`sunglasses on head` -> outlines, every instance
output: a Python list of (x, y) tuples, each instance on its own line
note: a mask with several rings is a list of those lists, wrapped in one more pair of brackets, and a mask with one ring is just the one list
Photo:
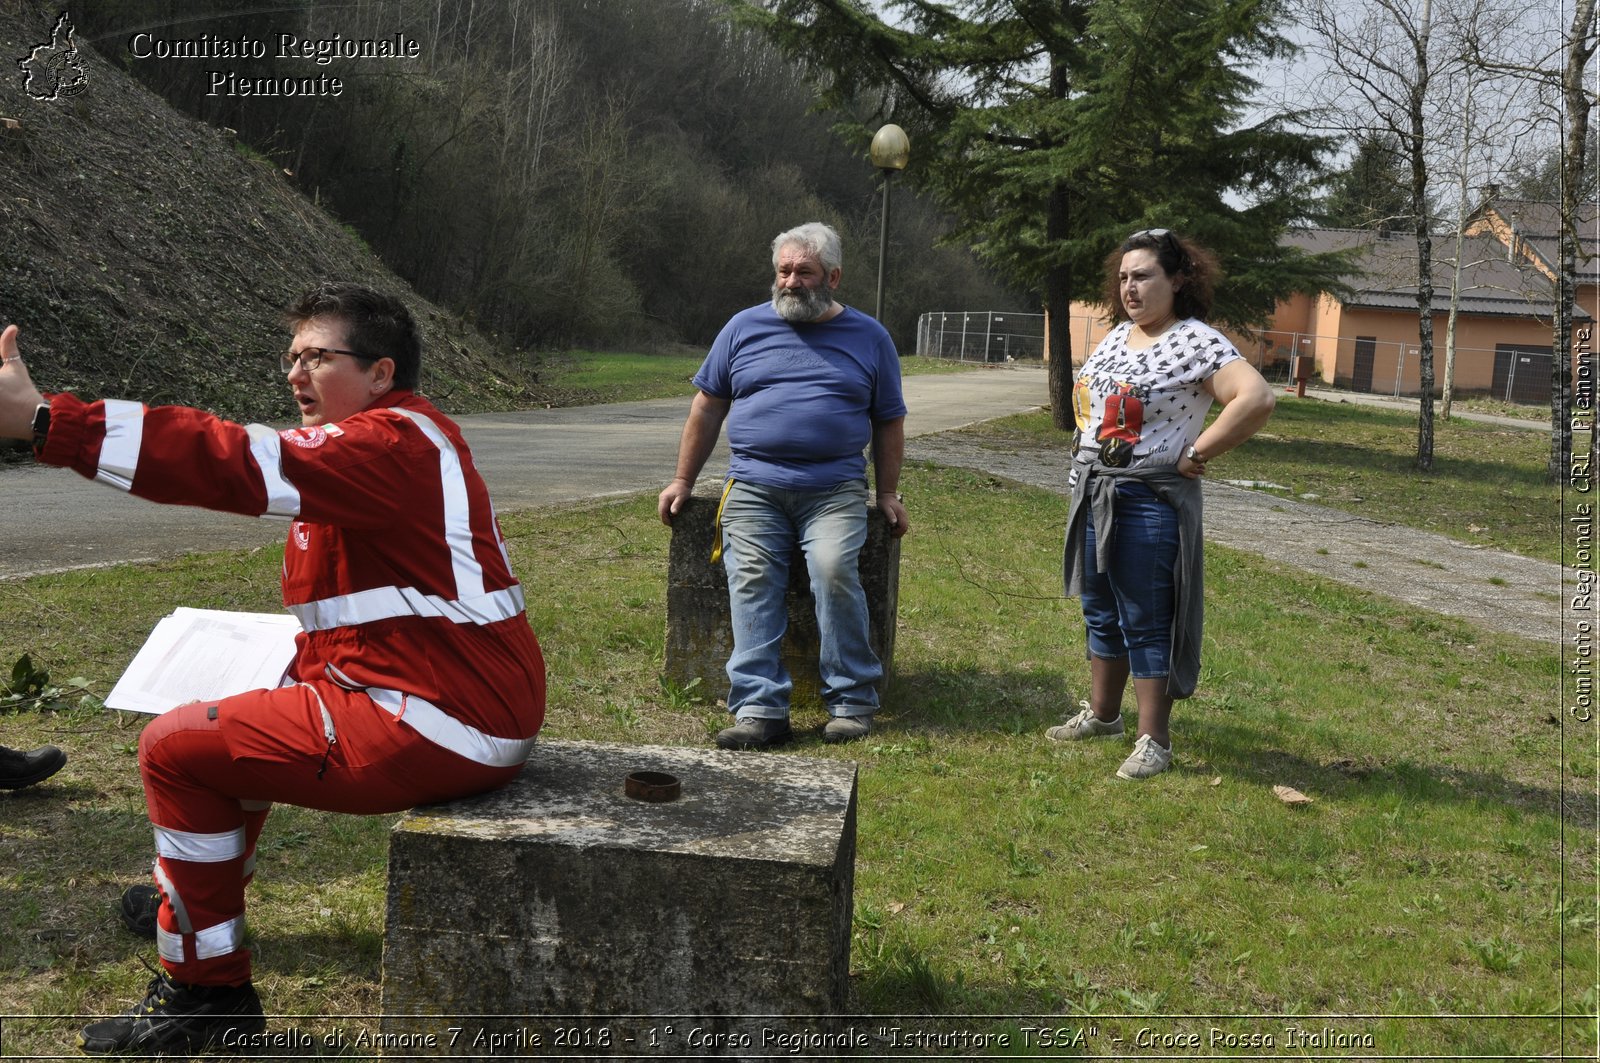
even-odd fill
[(1166, 241), (1176, 245), (1176, 239), (1170, 230), (1163, 228), (1152, 228), (1138, 231), (1131, 234), (1124, 243), (1129, 243), (1147, 237), (1156, 241)]
[(1135, 232), (1127, 238), (1122, 246), (1124, 252), (1133, 250), (1133, 244), (1147, 237), (1154, 242), (1158, 250), (1164, 247), (1177, 257), (1181, 267), (1188, 263), (1188, 255), (1176, 237), (1170, 230), (1163, 228), (1151, 228)]

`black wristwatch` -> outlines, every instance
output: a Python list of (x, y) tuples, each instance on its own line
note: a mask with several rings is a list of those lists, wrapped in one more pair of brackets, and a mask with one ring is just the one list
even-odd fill
[(33, 449), (36, 454), (41, 453), (46, 444), (51, 420), (51, 409), (49, 401), (40, 404), (36, 409), (31, 426), (33, 438)]
[(1185, 449), (1183, 456), (1195, 464), (1204, 464), (1205, 460), (1200, 454), (1195, 446), (1191, 445)]

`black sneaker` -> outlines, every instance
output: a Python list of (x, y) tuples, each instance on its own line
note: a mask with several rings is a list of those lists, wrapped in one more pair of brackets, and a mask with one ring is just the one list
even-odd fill
[(744, 750), (772, 748), (790, 741), (793, 735), (789, 720), (785, 717), (776, 719), (750, 718), (739, 720), (734, 726), (721, 730), (716, 737), (716, 743), (721, 749)]
[(40, 782), (54, 774), (66, 764), (67, 756), (62, 750), (51, 744), (28, 752), (0, 746), (0, 789), (18, 789)]
[(236, 986), (193, 986), (175, 982), (164, 972), (151, 981), (144, 999), (125, 1015), (89, 1024), (80, 1032), (80, 1047), (88, 1054), (193, 1055), (220, 1044), (242, 1049), (240, 1039), (262, 1032), (266, 1028), (261, 1004), (251, 982)]
[(160, 891), (154, 886), (146, 884), (131, 886), (121, 896), (120, 911), (121, 922), (133, 933), (148, 940), (155, 940), (157, 936), (157, 915), (161, 901)]

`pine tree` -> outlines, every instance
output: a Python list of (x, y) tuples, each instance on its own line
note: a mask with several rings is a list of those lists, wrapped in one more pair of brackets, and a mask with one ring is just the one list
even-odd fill
[(1410, 228), (1412, 212), (1409, 191), (1410, 173), (1399, 143), (1392, 134), (1381, 132), (1359, 138), (1350, 163), (1333, 177), (1330, 192), (1321, 209), (1320, 221), (1333, 227), (1403, 231)]
[[(1278, 0), (965, 0), (943, 5), (924, 0), (890, 0), (887, 19), (862, 0), (727, 0), (740, 20), (760, 28), (809, 69), (819, 86), (819, 106), (840, 116), (839, 129), (864, 146), (877, 123), (890, 120), (906, 128), (914, 145), (909, 177), (937, 194), (959, 221), (949, 240), (967, 242), (1012, 282), (1037, 293), (1063, 324), (1071, 300), (1098, 301), (1104, 257), (1132, 231), (1158, 225), (1190, 235), (1219, 254), (1228, 278), (1218, 295), (1217, 319), (1234, 326), (1258, 323), (1289, 293), (1337, 290), (1344, 262), (1336, 256), (1309, 256), (1279, 245), (1284, 228), (1311, 212), (1313, 185), (1330, 142), (1290, 130), (1291, 114), (1241, 124), (1255, 83), (1246, 72), (1253, 62), (1283, 53), (1288, 46), (1274, 27)], [(1057, 426), (1069, 428), (1070, 339), (1065, 326), (1051, 329), (1050, 394)]]

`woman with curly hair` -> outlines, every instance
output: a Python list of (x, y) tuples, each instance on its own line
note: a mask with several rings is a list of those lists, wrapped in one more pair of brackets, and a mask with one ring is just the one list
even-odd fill
[[(1123, 779), (1145, 779), (1169, 768), (1172, 758), (1169, 722), (1174, 700), (1191, 696), (1199, 676), (1202, 617), (1201, 479), (1210, 463), (1245, 441), (1267, 421), (1276, 403), (1272, 390), (1225, 336), (1206, 324), (1219, 271), (1214, 254), (1166, 229), (1145, 229), (1131, 235), (1106, 261), (1106, 302), (1119, 322), (1088, 358), (1074, 380), (1074, 411), (1079, 432), (1069, 482), (1072, 493), (1064, 555), (1066, 594), (1081, 597), (1090, 667), (1090, 697), (1075, 716), (1046, 732), (1053, 741), (1071, 741), (1124, 734), (1120, 703), (1131, 676), (1138, 710), (1137, 743), (1116, 774)], [(1214, 402), (1223, 408), (1209, 427), (1204, 421)]]

